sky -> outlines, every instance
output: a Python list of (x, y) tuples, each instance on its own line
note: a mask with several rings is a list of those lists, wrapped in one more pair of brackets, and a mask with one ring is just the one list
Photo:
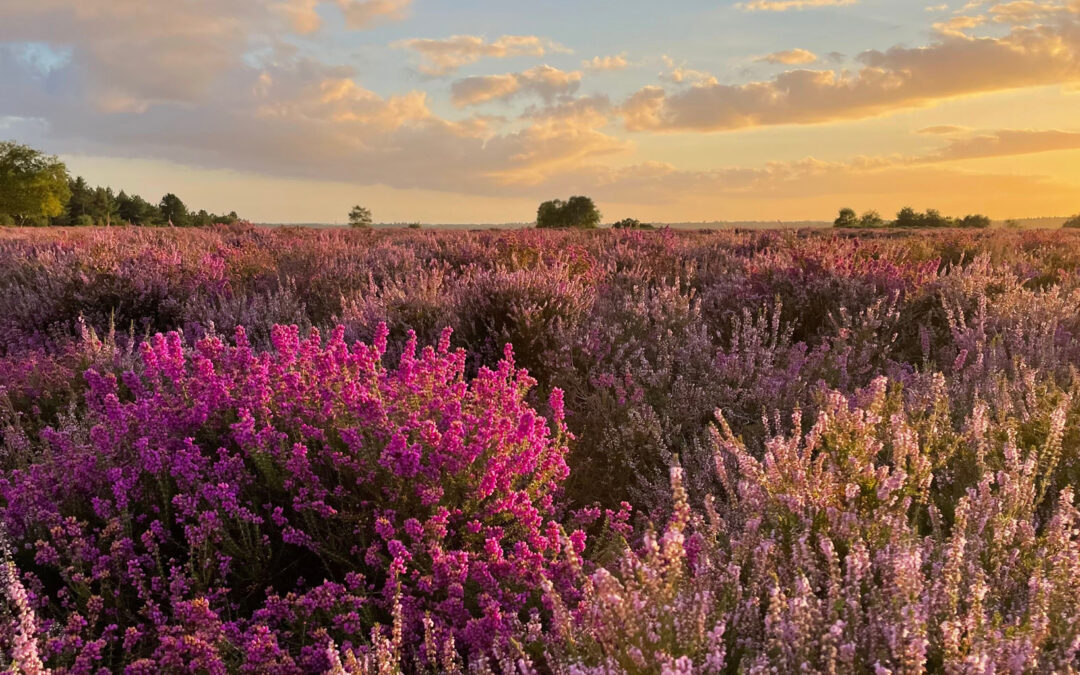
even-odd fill
[(342, 222), (352, 204), (364, 204), (380, 222), (493, 223), (529, 221), (540, 201), (583, 193), (594, 198), (608, 222), (630, 216), (652, 222), (831, 219), (844, 206), (890, 214), (904, 205), (956, 215), (979, 212), (997, 219), (1068, 215), (1080, 211), (1080, 0), (668, 0), (37, 0), (3, 0), (0, 4), (0, 135), (60, 155), (74, 174), (154, 200), (171, 191), (199, 209), (230, 211), (257, 222)]

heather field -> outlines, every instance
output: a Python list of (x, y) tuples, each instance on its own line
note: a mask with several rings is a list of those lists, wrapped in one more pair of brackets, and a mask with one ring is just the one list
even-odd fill
[(11, 229), (0, 232), (0, 666), (14, 673), (694, 673), (1055, 673), (1080, 671), (1080, 351), (1080, 231), (809, 232), (479, 231), (261, 229), (238, 225), (213, 229)]

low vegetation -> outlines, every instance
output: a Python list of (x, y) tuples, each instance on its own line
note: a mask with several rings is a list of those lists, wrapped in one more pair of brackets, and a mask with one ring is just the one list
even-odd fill
[(1075, 495), (1080, 466), (1080, 241), (1069, 232), (949, 231), (847, 237), (828, 232), (446, 231), (261, 229), (239, 226), (226, 229), (10, 229), (0, 233), (0, 665), (15, 672), (413, 673), (478, 672), (631, 673), (692, 672), (1071, 672), (1080, 668), (1080, 518)]

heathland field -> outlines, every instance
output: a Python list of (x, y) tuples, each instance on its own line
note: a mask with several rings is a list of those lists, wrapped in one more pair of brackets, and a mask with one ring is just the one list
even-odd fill
[(0, 570), (0, 667), (28, 673), (362, 673), (488, 671), (512, 673), (1076, 672), (1080, 665), (1080, 375), (1080, 231), (877, 232), (482, 231), (260, 229), (239, 225), (212, 229), (13, 229), (0, 232)]

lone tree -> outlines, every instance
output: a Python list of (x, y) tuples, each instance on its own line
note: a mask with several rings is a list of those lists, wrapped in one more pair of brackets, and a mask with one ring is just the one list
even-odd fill
[(61, 216), (71, 195), (66, 166), (54, 156), (48, 156), (30, 147), (12, 142), (0, 142), (0, 215), (7, 215), (15, 224), (24, 225), (35, 223), (47, 224), (47, 219)]
[(353, 228), (370, 228), (373, 222), (371, 210), (356, 204), (351, 210), (348, 217), (349, 226)]
[(840, 228), (850, 228), (859, 226), (859, 220), (854, 210), (850, 208), (842, 208), (840, 211), (838, 216), (834, 222), (834, 226)]
[(567, 228), (594, 229), (600, 224), (601, 215), (591, 198), (583, 196), (573, 196), (565, 202), (557, 199), (542, 203), (538, 209), (536, 225), (539, 228)]

